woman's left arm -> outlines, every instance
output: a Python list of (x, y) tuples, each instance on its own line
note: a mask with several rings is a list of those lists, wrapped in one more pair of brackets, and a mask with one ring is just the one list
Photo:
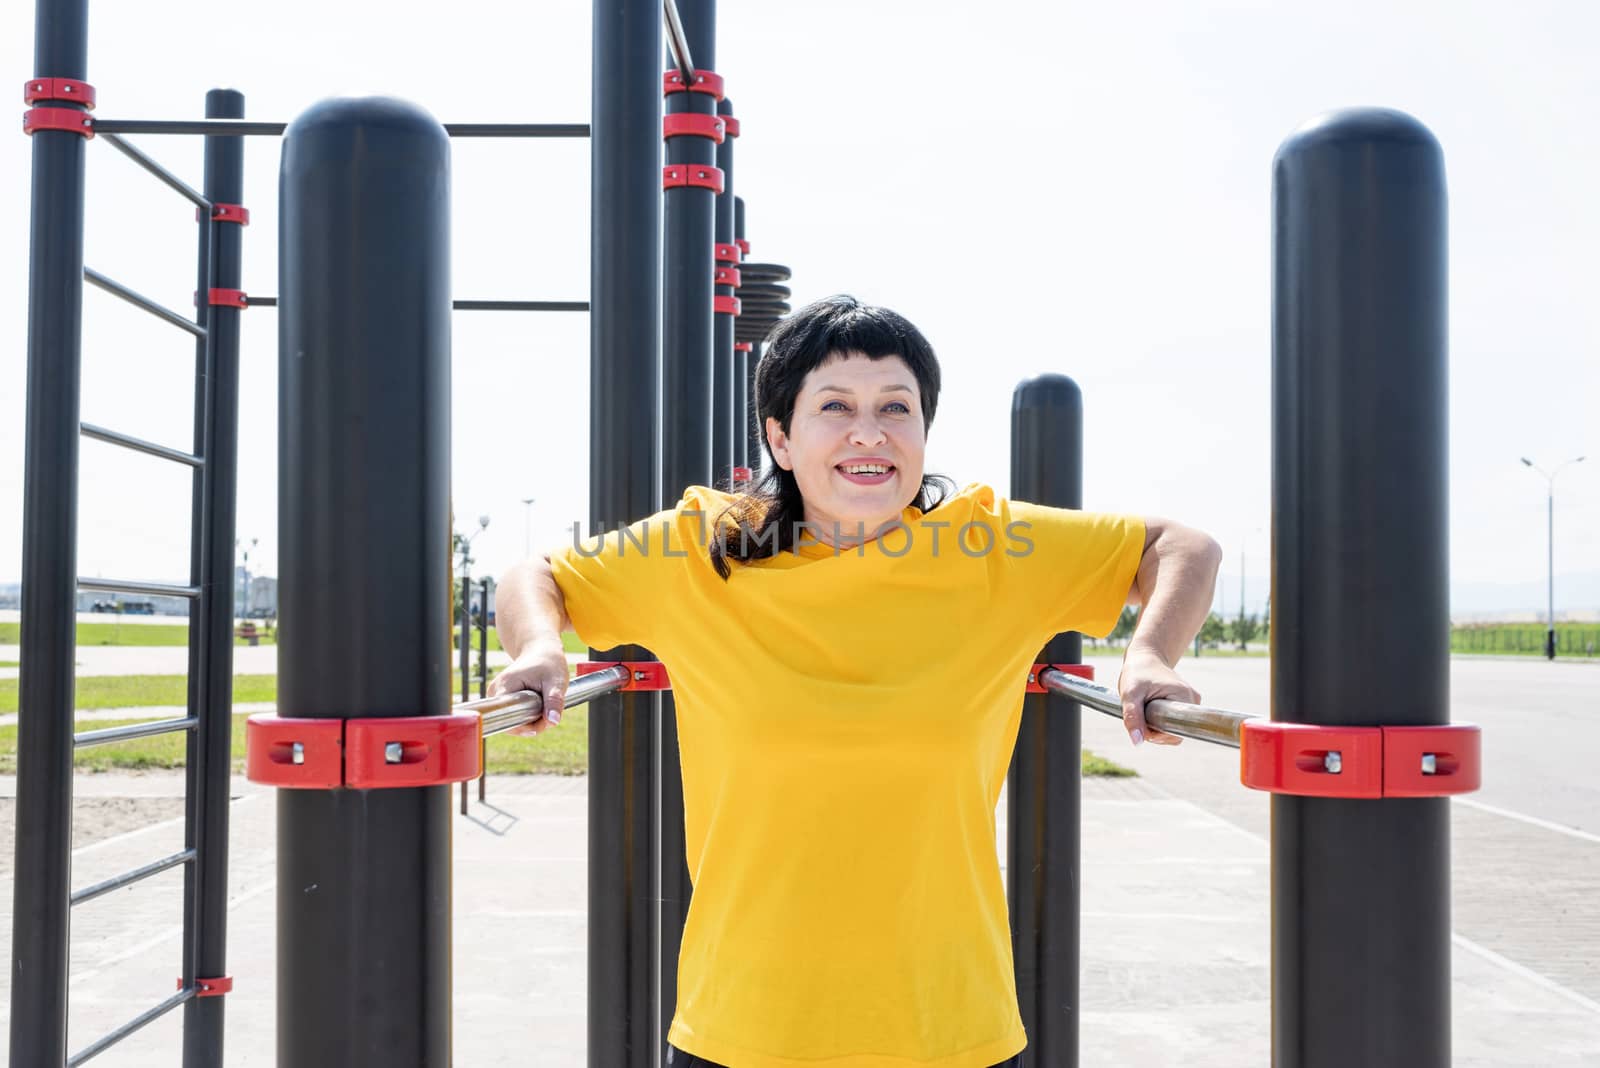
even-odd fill
[(1202, 532), (1163, 519), (1147, 518), (1145, 547), (1127, 603), (1142, 606), (1137, 626), (1127, 648), (1119, 681), (1125, 726), (1135, 746), (1146, 740), (1161, 744), (1179, 744), (1181, 738), (1146, 726), (1143, 709), (1149, 701), (1162, 698), (1194, 703), (1201, 701), (1198, 693), (1173, 668), (1208, 617), (1222, 555), (1218, 542)]

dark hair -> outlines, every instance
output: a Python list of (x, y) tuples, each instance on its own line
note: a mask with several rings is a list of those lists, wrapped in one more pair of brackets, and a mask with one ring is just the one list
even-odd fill
[[(731, 573), (728, 561), (744, 562), (774, 556), (795, 546), (804, 516), (804, 501), (795, 474), (778, 466), (765, 436), (766, 419), (774, 417), (787, 435), (802, 384), (808, 374), (831, 358), (857, 352), (875, 360), (893, 356), (903, 359), (918, 383), (925, 429), (930, 428), (936, 412), (941, 381), (940, 367), (931, 345), (910, 321), (890, 309), (866, 305), (848, 295), (835, 295), (810, 304), (774, 325), (754, 377), (755, 420), (769, 461), (767, 473), (734, 500), (716, 519), (710, 546), (710, 563), (725, 581)], [(956, 488), (945, 476), (924, 474), (914, 505), (922, 511), (931, 510)]]

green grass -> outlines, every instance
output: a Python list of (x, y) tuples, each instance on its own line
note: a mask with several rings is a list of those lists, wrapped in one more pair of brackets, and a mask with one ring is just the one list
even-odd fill
[[(573, 631), (565, 631), (561, 636), (564, 649), (568, 652), (582, 654), (587, 652), (587, 648)], [(492, 626), (488, 633), (488, 651), (503, 651), (499, 641), (497, 631)], [(470, 647), (474, 655), (478, 652), (478, 635), (475, 628), (471, 635)], [(452, 635), (452, 649), (459, 652), (459, 628)]]
[(0, 660), (0, 668), (15, 668), (21, 665), (17, 662)]
[[(187, 683), (183, 675), (134, 675), (130, 676), (85, 676), (77, 679), (75, 705), (78, 710), (154, 706), (181, 706), (187, 703)], [(233, 698), (238, 703), (273, 701), (276, 696), (276, 675), (240, 675), (234, 677)], [(0, 679), (0, 713), (18, 712), (18, 679)]]
[(1081, 760), (1081, 774), (1085, 777), (1137, 777), (1137, 772), (1099, 756), (1083, 748)]
[[(1453, 627), (1451, 631), (1451, 652), (1462, 653), (1540, 657), (1544, 656), (1544, 644), (1548, 626), (1542, 623), (1515, 623), (1511, 624), (1479, 624)], [(1600, 656), (1600, 625), (1557, 622), (1556, 627), (1558, 655), (1576, 657)]]
[[(79, 647), (98, 646), (150, 647), (185, 647), (188, 642), (188, 624), (128, 624), (93, 622), (76, 624), (76, 643)], [(20, 645), (20, 622), (0, 622), (0, 645)], [(265, 633), (264, 626), (258, 622), (257, 626), (260, 644), (272, 644), (276, 631), (271, 637)], [(234, 644), (238, 646), (247, 645), (246, 641), (236, 636)]]

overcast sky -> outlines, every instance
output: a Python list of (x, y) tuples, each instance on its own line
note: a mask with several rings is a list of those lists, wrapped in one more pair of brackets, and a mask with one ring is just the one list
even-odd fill
[[(1020, 379), (1047, 370), (1073, 375), (1086, 394), (1088, 507), (1171, 516), (1211, 531), (1227, 549), (1234, 611), (1241, 554), (1258, 611), (1269, 562), (1270, 158), (1301, 121), (1335, 107), (1378, 104), (1407, 110), (1431, 127), (1444, 147), (1450, 184), (1452, 569), (1457, 586), (1542, 583), (1545, 572), (1545, 482), (1517, 462), (1524, 454), (1547, 467), (1600, 447), (1595, 431), (1600, 399), (1600, 114), (1600, 4), (1447, 2), (1167, 3), (723, 2), (716, 61), (743, 125), (736, 171), (755, 259), (791, 265), (797, 301), (842, 291), (899, 309), (923, 329), (941, 356), (947, 384), (930, 443), (930, 469), (1006, 487), (1009, 394)], [(208, 87), (242, 89), (250, 117), (287, 121), (321, 97), (381, 93), (417, 101), (443, 121), (588, 121), (590, 6), (577, 0), (432, 6), (284, 1), (247, 11), (189, 0), (92, 4), (89, 70), (104, 117), (199, 117)], [(587, 507), (587, 316), (464, 313), (454, 330), (455, 506), (463, 530), (481, 513), (493, 520), (477, 544), (480, 571), (502, 569), (523, 552), (526, 520), (535, 546), (562, 540)], [(585, 299), (588, 279), (587, 142), (456, 142), (452, 275), (458, 298)], [(193, 359), (188, 337), (92, 289), (85, 296), (82, 418), (188, 449)], [(175, 465), (83, 442), (79, 573), (178, 581), (187, 576), (189, 476)], [(90, 144), (86, 263), (180, 310), (194, 290), (192, 209), (103, 144)], [(15, 133), (0, 143), (0, 387), (0, 582), (20, 575), (29, 182), (29, 140)], [(239, 534), (258, 541), (252, 571), (276, 570), (275, 312), (245, 313)], [(1560, 476), (1556, 501), (1556, 573), (1600, 572), (1600, 455)], [(276, 141), (254, 138), (247, 148), (245, 289), (276, 293)], [(0, 34), (0, 65), (18, 85), (33, 71), (31, 12)], [(199, 185), (199, 140), (146, 137), (135, 142)]]

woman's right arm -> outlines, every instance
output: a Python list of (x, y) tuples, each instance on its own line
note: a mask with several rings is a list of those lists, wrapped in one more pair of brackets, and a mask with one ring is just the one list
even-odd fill
[(510, 733), (535, 734), (560, 721), (568, 675), (568, 663), (560, 635), (571, 625), (566, 613), (563, 595), (554, 577), (548, 553), (515, 565), (500, 579), (495, 591), (496, 628), (501, 645), (513, 658), (513, 662), (493, 680), (490, 688), (494, 695), (529, 690), (540, 693), (544, 703), (544, 717), (525, 728), (518, 728)]

